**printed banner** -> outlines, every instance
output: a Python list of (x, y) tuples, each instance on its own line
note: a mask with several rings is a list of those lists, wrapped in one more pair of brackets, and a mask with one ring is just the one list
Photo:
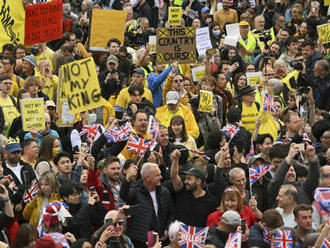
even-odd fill
[(31, 129), (41, 130), (45, 129), (45, 111), (44, 102), (43, 98), (36, 98), (32, 99), (21, 99), (20, 102), (20, 106), (22, 118), (23, 130), (27, 132), (33, 130)]
[(63, 26), (62, 22), (63, 16), (63, 8), (62, 1), (52, 1), (52, 2), (37, 4), (26, 6), (25, 11), (25, 40), (24, 44), (29, 45), (46, 42), (53, 40), (62, 39)]
[(92, 20), (90, 32), (90, 51), (108, 51), (107, 47), (107, 43), (110, 38), (108, 37), (119, 39), (123, 44), (124, 40), (125, 27), (127, 11), (106, 10), (94, 9), (92, 12)]
[(326, 44), (330, 42), (330, 24), (328, 23), (326, 24), (325, 24), (317, 26), (317, 30), (320, 38), (322, 42), (322, 44)]
[(85, 59), (72, 62), (61, 66), (61, 81), (63, 93), (62, 94), (67, 100), (68, 105), (70, 114), (75, 114), (83, 112), (92, 109), (97, 108), (102, 106), (101, 99), (101, 92), (96, 71), (94, 60), (90, 57)]
[(157, 28), (157, 42), (156, 46), (157, 54), (157, 64), (169, 64), (175, 61), (179, 61), (180, 64), (188, 64), (196, 62), (196, 50), (195, 29), (192, 27), (179, 27), (175, 28)]
[(182, 8), (180, 7), (169, 7), (169, 15), (168, 19), (169, 21), (169, 25), (173, 26), (180, 25), (181, 25), (181, 16)]
[(24, 43), (24, 31), (25, 13), (22, 1), (2, 0), (0, 3), (0, 23), (1, 21), (0, 30), (0, 53), (2, 50), (2, 46), (7, 43), (11, 43), (15, 45)]
[(213, 93), (211, 91), (201, 90), (200, 91), (200, 99), (199, 104), (198, 111), (205, 112), (210, 112), (212, 108), (213, 104)]

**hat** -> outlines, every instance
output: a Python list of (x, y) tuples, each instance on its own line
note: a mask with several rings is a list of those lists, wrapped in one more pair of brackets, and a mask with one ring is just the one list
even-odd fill
[(246, 21), (244, 20), (239, 22), (239, 26), (250, 26), (250, 24)]
[(179, 99), (179, 94), (175, 91), (169, 91), (166, 96), (166, 104), (177, 104)]
[(49, 108), (47, 107), (52, 107), (56, 108), (56, 106), (54, 102), (55, 101), (49, 100), (48, 99), (45, 103), (46, 107)]
[(22, 151), (21, 145), (19, 144), (19, 140), (11, 138), (10, 137), (7, 141), (7, 143), (5, 149), (7, 152), (12, 153), (19, 151)]
[(185, 174), (192, 175), (203, 180), (205, 180), (205, 174), (201, 169), (197, 168), (191, 168), (187, 171), (182, 172)]
[(112, 63), (116, 64), (117, 66), (118, 64), (118, 59), (115, 55), (112, 55), (108, 56), (108, 57), (106, 61), (107, 64)]
[(48, 235), (47, 235), (45, 236), (44, 236), (40, 238), (36, 241), (35, 248), (62, 248), (62, 244), (60, 243), (56, 243), (52, 237)]
[(37, 62), (35, 57), (31, 55), (29, 55), (25, 57), (22, 59), (30, 63), (33, 67), (37, 67)]
[(208, 11), (209, 11), (211, 10), (207, 7), (203, 7), (205, 8), (202, 8), (201, 13), (203, 14)]
[(245, 85), (247, 86), (243, 86), (239, 91), (239, 95), (240, 97), (248, 94), (251, 92), (255, 91), (256, 90), (249, 85)]
[(260, 159), (264, 162), (266, 162), (264, 158), (263, 158), (261, 154), (262, 153), (258, 154), (249, 158), (248, 163), (248, 165), (251, 165), (255, 163), (256, 161), (256, 160)]
[(142, 68), (138, 67), (139, 68), (135, 68), (132, 72), (132, 74), (135, 72), (143, 75), (144, 77), (145, 75), (144, 70)]
[(223, 224), (233, 226), (237, 226), (241, 224), (241, 218), (238, 212), (237, 211), (229, 210), (222, 215), (221, 220), (221, 224)]

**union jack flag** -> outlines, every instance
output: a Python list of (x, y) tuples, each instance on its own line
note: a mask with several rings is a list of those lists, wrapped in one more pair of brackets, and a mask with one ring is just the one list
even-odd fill
[(311, 142), (311, 141), (307, 133), (305, 131), (303, 134), (303, 141)]
[(102, 125), (98, 124), (95, 124), (91, 125), (85, 125), (82, 127), (82, 131), (80, 132), (80, 136), (83, 137), (85, 137), (93, 139), (97, 139), (103, 131), (103, 129)]
[(153, 135), (153, 137), (158, 137), (160, 135), (159, 132), (159, 121), (152, 115), (150, 115), (149, 118), (149, 120), (147, 132)]
[(275, 167), (272, 165), (260, 165), (262, 166), (251, 168), (249, 168), (249, 175), (250, 185), (251, 185), (257, 181), (260, 178), (264, 175), (269, 171), (273, 169)]
[(254, 150), (254, 146), (252, 140), (251, 142), (250, 149), (248, 154), (246, 155), (245, 160), (246, 158), (246, 162), (247, 164), (250, 158), (251, 157), (255, 155)]
[(324, 240), (321, 246), (321, 248), (330, 248), (330, 243), (328, 239), (326, 238), (324, 238)]
[(181, 224), (179, 228), (178, 237), (179, 246), (185, 248), (203, 248), (206, 238), (208, 230), (208, 228), (204, 228), (191, 226)]
[(104, 132), (104, 135), (108, 142), (111, 143), (117, 142), (118, 138), (117, 132), (117, 128), (115, 127), (113, 127), (109, 129)]
[(151, 145), (151, 141), (150, 140), (146, 140), (137, 136), (133, 136), (131, 135), (128, 140), (126, 148), (128, 149), (126, 150), (131, 150), (137, 152), (135, 153), (143, 154), (148, 148)]
[(330, 188), (324, 187), (317, 187), (314, 193), (314, 198), (317, 203), (329, 214), (330, 212)]
[(241, 233), (239, 232), (232, 232), (234, 233), (230, 233), (228, 237), (227, 241), (225, 245), (225, 248), (240, 248), (241, 246)]
[(266, 229), (266, 228), (263, 227), (262, 229), (263, 233), (263, 237), (264, 241), (265, 242), (270, 245), (271, 243), (271, 237)]
[(275, 234), (275, 238), (273, 239), (273, 243), (274, 241), (276, 247), (281, 248), (293, 248), (293, 243), (292, 234), (290, 230), (281, 230), (277, 228)]
[(207, 160), (211, 160), (210, 159), (207, 155), (206, 156), (204, 152), (198, 150), (190, 149), (189, 151), (193, 153), (201, 156)]
[(236, 125), (230, 124), (226, 126), (221, 129), (221, 131), (231, 139), (236, 135), (239, 130), (239, 127), (234, 126)]
[(275, 103), (272, 96), (267, 93), (264, 94), (263, 104), (263, 108), (261, 109), (268, 111), (268, 112), (272, 112), (274, 113), (276, 112)]
[(129, 122), (126, 122), (126, 123), (122, 125), (117, 129), (116, 134), (118, 138), (117, 137), (117, 141), (123, 141), (128, 139), (130, 135), (133, 131), (133, 130)]
[(31, 186), (27, 189), (26, 189), (23, 197), (23, 201), (26, 203), (28, 203), (34, 200), (36, 196), (36, 195), (39, 191), (38, 181), (35, 179), (34, 179), (31, 184)]

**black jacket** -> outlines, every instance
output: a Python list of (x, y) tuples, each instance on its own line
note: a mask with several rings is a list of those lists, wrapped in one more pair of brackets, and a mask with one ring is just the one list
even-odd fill
[(217, 229), (215, 225), (213, 225), (209, 230), (206, 238), (205, 245), (215, 245), (215, 247), (220, 248), (226, 247), (225, 246), (229, 233), (227, 233), (218, 229)]
[(128, 182), (125, 180), (122, 184), (120, 192), (120, 198), (124, 200), (127, 204), (132, 205), (139, 204), (139, 209), (138, 214), (132, 214), (131, 220), (131, 224), (128, 228), (127, 232), (129, 237), (136, 240), (143, 242), (147, 242), (147, 235), (148, 231), (154, 231), (158, 232), (159, 236), (163, 236), (164, 232), (168, 227), (172, 219), (172, 215), (173, 209), (172, 199), (170, 193), (166, 187), (160, 186), (156, 188), (156, 195), (158, 207), (158, 215), (156, 216), (152, 199), (149, 191), (145, 187), (141, 179), (134, 183)]

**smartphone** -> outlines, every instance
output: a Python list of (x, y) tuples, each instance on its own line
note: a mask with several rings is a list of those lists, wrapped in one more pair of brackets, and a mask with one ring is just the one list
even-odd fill
[(242, 219), (241, 221), (241, 225), (242, 233), (243, 235), (246, 231), (246, 219)]
[(133, 205), (128, 208), (129, 209), (124, 209), (124, 215), (127, 216), (131, 215), (136, 214), (138, 209), (139, 209), (140, 205), (138, 203), (137, 205)]
[(95, 192), (96, 190), (95, 186), (92, 186), (89, 188), (91, 192)]
[(123, 111), (115, 111), (115, 118), (119, 120), (121, 120), (123, 117)]
[(80, 152), (86, 153), (88, 149), (88, 144), (84, 142), (81, 143), (79, 148)]
[(155, 245), (157, 238), (157, 233), (153, 231), (149, 231), (148, 234), (148, 247), (153, 247)]

